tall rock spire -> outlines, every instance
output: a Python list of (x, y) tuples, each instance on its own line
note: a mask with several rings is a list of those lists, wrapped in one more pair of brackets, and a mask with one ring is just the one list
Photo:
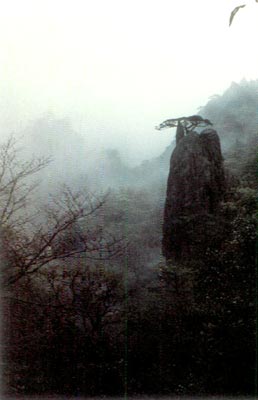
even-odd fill
[(172, 260), (176, 262), (190, 257), (204, 247), (209, 240), (209, 235), (212, 227), (216, 222), (219, 204), (224, 195), (225, 187), (225, 181), (222, 156), (219, 137), (216, 131), (212, 129), (205, 129), (199, 134), (192, 132), (185, 136), (181, 137), (177, 140), (177, 145), (172, 154), (170, 164), (170, 169), (167, 186), (167, 193), (164, 213), (163, 234), (163, 239), (162, 243), (163, 253), (167, 260)]

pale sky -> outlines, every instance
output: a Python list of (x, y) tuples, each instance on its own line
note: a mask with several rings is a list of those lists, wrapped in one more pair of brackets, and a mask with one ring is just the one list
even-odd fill
[(116, 147), (132, 161), (138, 161), (144, 158), (157, 155), (170, 143), (173, 131), (169, 130), (160, 133), (153, 128), (165, 119), (196, 113), (199, 106), (205, 105), (211, 95), (223, 93), (232, 82), (258, 78), (258, 2), (246, 0), (247, 6), (239, 11), (229, 29), (228, 24), (230, 13), (235, 6), (243, 4), (244, 0), (71, 0), (1, 0), (0, 29), (0, 69), (1, 79), (0, 102), (0, 125), (2, 132), (19, 131), (31, 121), (49, 112), (59, 117), (70, 118), (75, 129), (82, 134), (91, 148), (101, 146)]

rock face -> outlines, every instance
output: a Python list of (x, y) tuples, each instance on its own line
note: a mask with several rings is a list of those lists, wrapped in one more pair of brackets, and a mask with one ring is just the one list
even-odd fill
[(178, 140), (177, 145), (172, 154), (170, 164), (170, 169), (167, 187), (167, 194), (164, 213), (163, 234), (163, 239), (162, 244), (163, 254), (167, 260), (171, 260), (175, 262), (181, 261), (193, 256), (197, 252), (204, 247), (207, 242), (216, 222), (219, 204), (223, 197), (225, 190), (225, 180), (221, 150), (219, 137), (216, 131), (212, 129), (205, 129), (199, 134), (192, 132)]
[(184, 127), (179, 123), (177, 128), (176, 135), (176, 145), (183, 139), (184, 135)]

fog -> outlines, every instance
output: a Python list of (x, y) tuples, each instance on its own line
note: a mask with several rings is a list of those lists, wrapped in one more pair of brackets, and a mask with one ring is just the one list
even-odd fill
[(0, 124), (2, 135), (6, 135), (13, 131), (17, 133), (25, 132), (28, 126), (33, 126), (34, 121), (47, 115), (69, 121), (73, 129), (84, 138), (88, 152), (93, 154), (104, 148), (117, 148), (129, 164), (136, 164), (145, 159), (159, 155), (172, 140), (174, 132), (170, 130), (159, 132), (154, 129), (156, 125), (168, 118), (197, 113), (199, 107), (205, 105), (211, 95), (223, 93), (232, 81), (257, 78), (258, 56), (253, 50), (258, 32), (258, 5), (252, 0), (236, 15), (232, 27), (228, 26), (230, 12), (240, 2), (223, 0), (213, 1), (202, 0), (160, 1), (135, 0), (120, 2), (116, 0), (105, 1), (97, 0), (93, 1), (81, 0), (72, 1), (26, 0), (22, 2), (12, 0), (2, 3), (0, 21), (0, 71), (1, 75), (0, 108)]

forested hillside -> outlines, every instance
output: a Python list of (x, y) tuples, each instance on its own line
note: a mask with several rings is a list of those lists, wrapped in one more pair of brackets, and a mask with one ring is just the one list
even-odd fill
[[(110, 150), (95, 164), (84, 164), (81, 138), (66, 124), (50, 122), (51, 133), (56, 139), (57, 156), (52, 163), (53, 154), (43, 149), (44, 136), (37, 135), (42, 146), (35, 146), (34, 160), (24, 160), (15, 137), (1, 144), (0, 163), (0, 197), (3, 339), (3, 387), (6, 394), (23, 398), (32, 395), (96, 396), (135, 395), (253, 395), (255, 391), (256, 278), (255, 261), (256, 230), (258, 82), (244, 82), (233, 84), (223, 95), (213, 97), (198, 113), (211, 121), (221, 140), (223, 177), (223, 193), (216, 201), (216, 219), (209, 219), (211, 212), (207, 209), (207, 218), (211, 222), (208, 245), (200, 226), (200, 220), (193, 224), (196, 208), (189, 208), (181, 239), (177, 239), (177, 249), (188, 236), (194, 249), (177, 258), (165, 259), (162, 253), (162, 241), (169, 160), (176, 145), (174, 141), (159, 157), (146, 161), (135, 167), (128, 167), (116, 150)], [(64, 150), (62, 132), (66, 134), (71, 144)], [(41, 121), (36, 129), (49, 131), (45, 121)], [(207, 180), (202, 178), (190, 182), (194, 191), (194, 185)], [(190, 158), (183, 159), (179, 153), (178, 159), (187, 163)], [(172, 225), (170, 235), (176, 235)], [(212, 156), (207, 149), (206, 159)], [(66, 181), (70, 168), (73, 172)], [(65, 186), (56, 184), (62, 180)], [(48, 181), (52, 194), (48, 192)]]

